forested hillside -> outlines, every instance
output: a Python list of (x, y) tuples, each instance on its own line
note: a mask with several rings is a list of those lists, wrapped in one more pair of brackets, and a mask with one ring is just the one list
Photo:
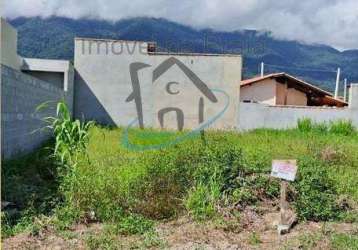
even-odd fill
[(59, 17), (53, 17), (45, 19), (35, 18), (18, 18), (9, 21), (19, 30), (19, 52), (26, 57), (54, 58), (59, 59), (73, 59), (73, 37), (85, 37), (151, 41), (156, 41), (161, 50), (166, 50), (178, 52), (223, 53), (236, 53), (244, 55), (244, 78), (257, 74), (260, 62), (264, 60), (266, 72), (279, 72), (284, 71), (301, 77), (320, 86), (333, 91), (337, 66), (342, 68), (342, 78), (346, 77), (351, 82), (358, 82), (358, 50), (340, 51), (325, 45), (309, 45), (294, 41), (287, 41), (275, 39), (269, 32), (261, 32), (253, 30), (247, 30), (232, 32), (223, 32), (206, 29), (199, 30), (163, 19), (147, 18), (138, 18), (126, 19), (115, 22), (110, 22), (99, 20), (81, 19), (77, 20)]

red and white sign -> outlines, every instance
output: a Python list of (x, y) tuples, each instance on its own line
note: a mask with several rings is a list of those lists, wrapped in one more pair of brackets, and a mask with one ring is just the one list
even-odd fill
[(282, 179), (290, 181), (294, 181), (297, 171), (297, 161), (295, 160), (273, 160), (272, 165), (272, 167), (271, 176)]

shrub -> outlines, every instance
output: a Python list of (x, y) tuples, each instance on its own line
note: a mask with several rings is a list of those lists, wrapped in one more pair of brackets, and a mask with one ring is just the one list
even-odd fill
[(324, 133), (322, 134), (329, 132), (329, 125), (327, 123), (323, 122), (324, 123), (317, 123), (313, 125), (313, 131), (320, 133)]
[(268, 199), (274, 199), (278, 198), (280, 191), (279, 180), (272, 178), (265, 174), (249, 174), (237, 179), (237, 187), (232, 193), (231, 197), (232, 201), (236, 204), (240, 204), (241, 207), (245, 207), (246, 205), (250, 205), (254, 204), (259, 201), (262, 201)]
[(343, 120), (333, 121), (328, 124), (324, 122), (322, 123), (313, 123), (312, 120), (308, 118), (303, 118), (305, 119), (299, 119), (297, 125), (298, 130), (302, 132), (312, 132), (312, 131), (320, 133), (325, 133), (329, 132), (334, 134), (347, 136), (350, 135), (354, 134), (355, 130), (355, 128), (352, 122), (353, 121), (349, 121)]
[(189, 191), (188, 196), (185, 201), (185, 205), (190, 214), (197, 220), (202, 220), (206, 219), (211, 218), (215, 215), (216, 211), (216, 206), (219, 199), (221, 195), (219, 185), (214, 182), (208, 185), (199, 184), (191, 190)]
[(356, 234), (338, 234), (336, 233), (331, 236), (331, 245), (333, 249), (347, 250), (351, 250), (358, 249), (358, 235)]
[(123, 249), (123, 247), (118, 243), (115, 235), (106, 233), (102, 233), (96, 234), (93, 233), (88, 235), (85, 239), (86, 247), (90, 250), (96, 250), (101, 249), (112, 250)]
[(326, 221), (338, 218), (340, 210), (336, 201), (337, 195), (334, 183), (328, 173), (326, 166), (320, 161), (310, 158), (303, 158), (299, 163), (299, 169), (297, 181), (293, 183), (297, 192), (297, 196), (294, 202), (294, 205), (300, 219), (319, 221)]
[(143, 234), (149, 231), (153, 230), (154, 225), (153, 221), (147, 219), (142, 216), (138, 215), (131, 214), (127, 216), (125, 216), (119, 220), (116, 224), (113, 224), (110, 230), (117, 234), (129, 235), (136, 234)]
[[(29, 158), (15, 160), (2, 169), (3, 192), (4, 200), (13, 202), (22, 209), (32, 202), (34, 208), (42, 210), (31, 214), (22, 214), (17, 218), (4, 214), (1, 219), (5, 226), (3, 232), (8, 235), (29, 229), (38, 213), (49, 215), (55, 212), (54, 221), (57, 229), (67, 229), (75, 222), (90, 222), (97, 221), (110, 224), (114, 229), (126, 234), (143, 232), (150, 229), (148, 219), (161, 219), (172, 218), (186, 209), (196, 219), (212, 218), (217, 212), (252, 204), (269, 199), (276, 199), (279, 195), (279, 181), (268, 176), (272, 159), (286, 159), (297, 158), (308, 155), (299, 162), (298, 179), (292, 184), (298, 193), (289, 193), (300, 219), (315, 220), (329, 220), (342, 218), (343, 207), (337, 205), (336, 198), (343, 193), (356, 202), (357, 198), (356, 181), (355, 175), (356, 171), (358, 146), (356, 137), (342, 137), (333, 133), (328, 136), (324, 134), (303, 134), (297, 130), (278, 131), (262, 130), (247, 133), (209, 132), (205, 133), (205, 143), (197, 137), (162, 150), (132, 151), (120, 146), (122, 130), (96, 127), (88, 131), (89, 144), (85, 144), (87, 150), (78, 150), (73, 158), (75, 165), (58, 178), (55, 170), (59, 162), (48, 157), (49, 151), (41, 153), (47, 157), (39, 157), (34, 154)], [(344, 220), (354, 221), (355, 213), (345, 215)], [(37, 225), (32, 227), (31, 231), (38, 231)], [(312, 132), (318, 131), (314, 124)], [(59, 204), (58, 209), (52, 209)]]
[(55, 216), (54, 217), (52, 223), (53, 224), (55, 229), (59, 231), (65, 230), (70, 228), (70, 226), (80, 218), (80, 211), (76, 210), (71, 206), (64, 206), (60, 207), (57, 207), (54, 211)]
[(193, 174), (198, 158), (198, 147), (190, 143), (186, 143), (183, 145), (178, 145), (174, 147), (155, 152), (149, 155), (145, 154), (141, 160), (142, 164), (145, 169), (145, 173), (142, 180), (143, 182), (136, 187), (140, 190), (137, 195), (137, 202), (132, 206), (135, 212), (142, 214), (151, 218), (162, 219), (171, 217), (176, 215), (178, 211), (182, 209), (182, 200), (185, 196), (188, 190), (193, 184)]
[[(243, 168), (242, 161), (242, 151), (224, 137), (215, 134), (208, 136), (206, 145), (199, 139), (193, 139), (165, 149), (140, 152), (130, 152), (118, 147), (118, 155), (122, 156), (112, 161), (102, 153), (100, 159), (94, 154), (89, 155), (89, 160), (82, 156), (76, 167), (63, 181), (62, 188), (67, 205), (74, 206), (75, 210), (82, 211), (82, 217), (93, 212), (98, 221), (107, 221), (111, 218), (118, 218), (129, 213), (135, 213), (153, 219), (163, 219), (173, 217), (187, 205), (188, 209), (196, 207), (194, 200), (198, 200), (204, 189), (211, 192), (208, 197), (201, 197), (201, 199), (213, 204), (225, 190), (229, 190), (234, 183), (236, 178), (239, 174), (239, 169)], [(94, 137), (100, 134), (91, 134), (91, 140), (96, 141)], [(93, 150), (94, 143), (89, 146), (89, 151)], [(182, 202), (187, 198), (191, 201)], [(113, 150), (111, 147), (105, 150)], [(91, 156), (96, 157), (95, 161)], [(114, 153), (110, 152), (112, 157)]]
[[(205, 145), (199, 140), (189, 141), (154, 153), (148, 157), (144, 157), (141, 161), (145, 162), (146, 174), (144, 177), (144, 183), (143, 188), (139, 197), (140, 202), (135, 205), (135, 212), (154, 218), (167, 218), (177, 214), (184, 205), (189, 211), (193, 209), (194, 217), (199, 217), (207, 212), (210, 217), (213, 213), (214, 203), (218, 201), (222, 192), (229, 189), (233, 184), (235, 179), (239, 174), (239, 169), (243, 168), (242, 163), (242, 152), (230, 142), (224, 143), (226, 139), (222, 137), (218, 140), (215, 134), (207, 138), (207, 142)], [(210, 194), (204, 194), (207, 190)], [(182, 201), (183, 197), (185, 200), (183, 205)], [(203, 212), (196, 212), (201, 209)]]
[(258, 197), (256, 197), (252, 189), (251, 189), (247, 187), (242, 187), (240, 188), (236, 188), (238, 189), (234, 190), (230, 198), (231, 198), (232, 202), (238, 204), (242, 207), (256, 203), (258, 201)]
[(215, 136), (208, 138), (205, 146), (200, 148), (197, 157), (197, 165), (193, 175), (194, 183), (194, 187), (189, 191), (185, 201), (185, 205), (190, 214), (192, 214), (194, 218), (200, 220), (213, 217), (216, 212), (216, 208), (223, 195), (231, 193), (236, 186), (236, 180), (245, 169), (242, 151), (223, 137), (219, 138)]
[(332, 133), (346, 136), (351, 135), (355, 132), (355, 128), (353, 125), (352, 121), (338, 120), (340, 121), (331, 122), (330, 125), (330, 132)]
[(271, 165), (272, 157), (268, 151), (267, 150), (263, 150), (255, 147), (252, 151), (253, 152), (246, 152), (244, 159), (245, 173), (246, 174), (262, 173), (266, 173), (271, 170)]
[(215, 138), (217, 139), (210, 138), (206, 146), (199, 148), (199, 153), (197, 161), (196, 159), (197, 166), (194, 173), (194, 180), (198, 183), (202, 183), (206, 184), (214, 182), (218, 183), (221, 191), (228, 191), (236, 186), (236, 179), (243, 173), (245, 169), (245, 165), (242, 150), (233, 144), (228, 141), (224, 138)]
[(1, 178), (1, 194), (2, 200), (10, 202), (10, 205), (2, 210), (1, 216), (2, 226), (2, 236), (9, 236), (25, 230), (30, 232), (35, 226), (33, 222), (36, 216), (44, 215), (48, 216), (52, 213), (52, 209), (57, 206), (60, 200), (58, 192), (58, 185), (56, 168), (57, 166), (51, 157), (47, 156), (53, 152), (47, 147), (52, 144), (45, 143), (46, 147), (28, 155), (23, 156), (8, 160), (2, 161)]
[(312, 131), (313, 125), (313, 123), (311, 119), (307, 118), (302, 118), (304, 119), (299, 119), (297, 125), (297, 126), (299, 130), (299, 131), (304, 132), (308, 132)]

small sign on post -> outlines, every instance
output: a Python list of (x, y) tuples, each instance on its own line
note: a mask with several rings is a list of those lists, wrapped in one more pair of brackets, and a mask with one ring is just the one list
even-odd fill
[(297, 160), (273, 160), (272, 167), (271, 176), (281, 179), (281, 184), (280, 207), (280, 221), (278, 227), (278, 233), (281, 234), (285, 232), (288, 232), (293, 223), (295, 222), (296, 218), (295, 214), (289, 210), (289, 206), (287, 200), (287, 185), (288, 185), (287, 181), (294, 181), (296, 176), (297, 170)]
[(294, 181), (297, 171), (297, 161), (295, 160), (273, 160), (272, 165), (272, 167), (271, 176), (285, 180), (290, 181)]

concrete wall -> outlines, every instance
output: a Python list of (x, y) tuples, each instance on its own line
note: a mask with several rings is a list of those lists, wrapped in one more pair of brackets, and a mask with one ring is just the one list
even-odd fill
[(67, 102), (71, 111), (73, 111), (74, 95), (74, 67), (69, 61), (63, 60), (36, 59), (33, 58), (23, 58), (23, 63), (21, 67), (21, 71), (43, 81), (45, 81), (56, 87), (61, 89), (65, 91), (66, 93)]
[[(357, 112), (358, 112), (358, 83), (356, 84), (351, 84), (351, 86), (349, 92), (349, 107)], [(358, 116), (358, 114), (356, 115)], [(358, 117), (356, 118), (358, 119)]]
[[(134, 86), (130, 72), (130, 65), (137, 62), (143, 64), (137, 75), (138, 79), (143, 115), (143, 124), (147, 127), (160, 127), (177, 129), (179, 127), (177, 114), (174, 108), (183, 112), (184, 120), (183, 128), (195, 128), (219, 114), (225, 109), (224, 114), (211, 126), (217, 128), (235, 128), (238, 114), (237, 109), (239, 98), (239, 85), (241, 78), (242, 61), (240, 56), (220, 55), (172, 54), (147, 54), (147, 43), (121, 41), (82, 39), (75, 39), (75, 66), (76, 70), (75, 103), (75, 115), (81, 118), (83, 114), (86, 119), (94, 119), (102, 123), (125, 126), (138, 117), (137, 103), (138, 99), (127, 98), (133, 93)], [(193, 82), (191, 78), (194, 74), (210, 89), (219, 89), (219, 92), (211, 91), (217, 100), (209, 99)], [(160, 71), (158, 66), (164, 62), (171, 65), (158, 78), (154, 77)], [(164, 109), (172, 108), (163, 117), (163, 124), (160, 123), (159, 115)], [(190, 72), (186, 74), (184, 68)], [(227, 93), (227, 97), (220, 91)], [(225, 108), (228, 101), (228, 107)]]
[(32, 76), (36, 78), (50, 83), (61, 89), (64, 89), (64, 73), (58, 72), (54, 72), (36, 71), (23, 71), (23, 72)]
[[(39, 131), (45, 124), (42, 122), (42, 118), (55, 115), (55, 108), (56, 102), (64, 99), (68, 105), (71, 112), (73, 108), (73, 88), (74, 70), (72, 65), (68, 61), (33, 59), (21, 58), (17, 53), (17, 31), (13, 28), (3, 19), (1, 19), (0, 28), (0, 34), (1, 38), (0, 51), (1, 109), (1, 157), (8, 158), (18, 154), (31, 152), (44, 142), (50, 138), (50, 134)], [(41, 112), (35, 112), (36, 108), (41, 104), (52, 100), (51, 107)]]
[[(332, 108), (308, 107), (277, 106), (269, 106), (260, 104), (248, 103), (240, 103), (240, 113), (239, 126), (240, 130), (248, 130), (260, 128), (268, 128), (277, 129), (296, 128), (298, 119), (309, 118), (316, 122), (327, 122), (333, 120), (345, 119), (344, 120), (352, 119), (351, 112), (349, 109), (345, 108), (338, 109)], [(358, 123), (356, 123), (357, 127)]]
[(22, 64), (22, 58), (17, 55), (17, 31), (9, 24), (2, 18), (0, 18), (0, 41), (1, 53), (0, 60), (1, 64), (11, 67), (15, 69), (20, 69), (20, 68)]
[[(31, 152), (51, 137), (48, 132), (36, 131), (45, 125), (41, 119), (44, 117), (55, 115), (55, 104), (64, 97), (70, 105), (71, 99), (68, 93), (52, 84), (38, 79), (2, 64), (1, 68), (2, 70), (1, 78), (2, 82), (1, 89), (1, 125), (2, 139), (1, 143), (2, 153), (2, 157), (9, 158), (18, 154)], [(49, 108), (45, 109), (40, 112), (35, 112), (38, 105), (48, 101), (53, 101)]]
[(351, 120), (356, 127), (358, 127), (358, 84), (356, 85), (352, 85), (350, 94), (352, 102), (348, 108), (311, 107), (285, 106), (273, 106), (251, 103), (240, 103), (239, 114), (240, 112), (239, 122), (239, 129), (243, 131), (261, 128), (283, 129), (296, 127), (298, 119), (309, 118), (316, 122), (327, 122), (337, 120)]

